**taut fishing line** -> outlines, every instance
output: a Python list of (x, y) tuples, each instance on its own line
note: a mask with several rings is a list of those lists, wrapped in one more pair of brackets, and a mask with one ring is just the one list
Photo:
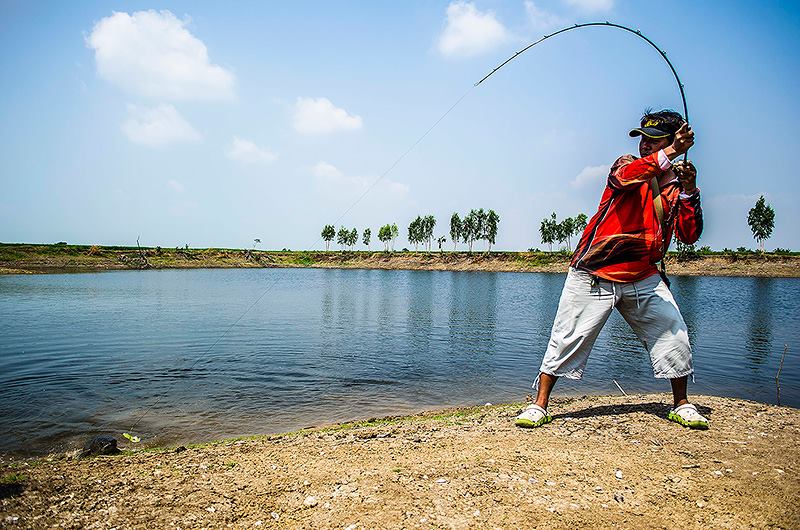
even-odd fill
[[(384, 178), (420, 143), (443, 121), (445, 117), (461, 103), (473, 89), (479, 86), (495, 73), (527, 50), (557, 35), (573, 30), (586, 27), (613, 27), (629, 32), (643, 39), (659, 52), (670, 68), (678, 85), (683, 104), (684, 116), (688, 124), (688, 110), (683, 85), (676, 70), (664, 51), (638, 30), (606, 21), (577, 24), (567, 27), (546, 35), (518, 51), (495, 68), (471, 87), (452, 104), (447, 110), (382, 173), (375, 179), (353, 203), (334, 221), (334, 226), (366, 197), (377, 184)], [(186, 370), (190, 370), (214, 349), (220, 342), (263, 298), (279, 282), (275, 278), (246, 309), (238, 318), (234, 320), (212, 344), (190, 364)], [(168, 392), (166, 391), (158, 396), (155, 401), (142, 412), (123, 436), (136, 444), (141, 439), (132, 434), (146, 415), (161, 402)], [(321, 236), (308, 249), (313, 250), (321, 240)], [(685, 161), (688, 155), (684, 155)]]
[[(465, 92), (415, 141), (384, 171), (372, 182), (356, 200), (337, 217), (333, 224), (337, 224), (357, 205), (367, 196), (372, 189), (396, 167), (423, 139), (429, 135), (450, 112), (458, 106), (477, 85), (473, 85)], [(195, 365), (213, 350), (216, 346), (263, 298), (279, 281), (276, 277), (234, 322), (229, 325), (210, 347), (197, 357), (187, 370), (191, 370)], [(160, 394), (154, 403), (147, 408), (135, 421), (123, 437), (137, 444), (140, 438), (132, 434), (139, 423), (167, 395), (167, 391)], [(309, 246), (309, 250), (313, 250), (321, 241), (321, 237)]]

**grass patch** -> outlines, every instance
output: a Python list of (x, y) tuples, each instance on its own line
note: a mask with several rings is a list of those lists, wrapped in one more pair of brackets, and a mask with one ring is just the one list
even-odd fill
[(18, 484), (23, 482), (26, 480), (26, 476), (20, 473), (10, 473), (0, 478), (0, 484), (6, 484), (4, 485), (14, 484)]

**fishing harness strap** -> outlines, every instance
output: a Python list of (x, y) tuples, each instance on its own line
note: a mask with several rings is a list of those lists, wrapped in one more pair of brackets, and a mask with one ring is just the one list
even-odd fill
[(665, 258), (671, 240), (666, 239), (667, 231), (664, 223), (665, 215), (663, 205), (660, 194), (660, 188), (657, 177), (653, 177), (651, 181), (651, 188), (654, 208), (662, 233), (662, 252), (660, 262), (659, 273), (662, 279), (669, 289), (670, 285), (670, 282), (666, 274), (665, 263)]

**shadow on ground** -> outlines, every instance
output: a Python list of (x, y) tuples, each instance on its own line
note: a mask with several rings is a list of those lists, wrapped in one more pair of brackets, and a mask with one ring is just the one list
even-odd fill
[(4, 499), (12, 497), (19, 495), (23, 492), (24, 488), (22, 484), (18, 483), (4, 483), (0, 485), (0, 499)]
[[(553, 415), (553, 419), (566, 418), (584, 418), (625, 414), (640, 413), (646, 413), (664, 419), (671, 408), (663, 403), (653, 402), (648, 403), (627, 404), (613, 405), (604, 405), (586, 408), (572, 412), (566, 412)], [(710, 417), (714, 410), (709, 407), (701, 405), (696, 405), (698, 412), (707, 417)]]

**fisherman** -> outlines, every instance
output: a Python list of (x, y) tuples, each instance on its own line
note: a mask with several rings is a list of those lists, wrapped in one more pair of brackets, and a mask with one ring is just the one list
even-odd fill
[[(687, 379), (693, 372), (692, 357), (686, 325), (670, 290), (663, 266), (663, 259), (674, 232), (680, 241), (691, 245), (699, 239), (703, 224), (699, 190), (696, 186), (696, 169), (692, 163), (675, 160), (694, 145), (694, 133), (679, 113), (669, 110), (657, 112), (647, 111), (641, 120), (641, 126), (630, 131), (630, 137), (639, 137), (639, 159), (630, 154), (620, 157), (611, 168), (598, 210), (586, 227), (572, 258), (549, 341), (534, 388), (538, 387), (536, 399), (514, 420), (518, 427), (538, 427), (553, 420), (547, 410), (549, 398), (558, 377), (580, 379), (595, 340), (614, 308), (620, 312), (648, 351), (655, 377), (671, 380), (674, 405), (666, 418), (689, 428), (708, 429), (708, 421), (687, 398)], [(661, 272), (655, 265), (661, 261)]]

